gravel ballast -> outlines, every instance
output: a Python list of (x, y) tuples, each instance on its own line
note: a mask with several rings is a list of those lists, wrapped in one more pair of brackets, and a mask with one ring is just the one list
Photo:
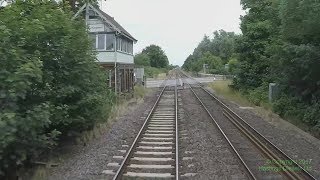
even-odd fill
[[(242, 108), (238, 105), (232, 102), (227, 101), (222, 96), (218, 96), (220, 100), (221, 100), (233, 110), (248, 123), (275, 145), (288, 155), (294, 160), (298, 162), (303, 166), (307, 161), (312, 163), (307, 165), (312, 169), (308, 171), (317, 179), (320, 179), (320, 140), (315, 138), (301, 130), (295, 126), (286, 121), (281, 119), (274, 114), (270, 114), (266, 117), (262, 117), (257, 114), (253, 109), (258, 107), (248, 108)], [(210, 92), (214, 94), (214, 90), (207, 88)]]
[[(248, 179), (244, 169), (215, 125), (214, 125), (209, 116), (194, 96), (190, 89), (179, 90), (180, 117), (179, 120), (179, 150), (181, 179)], [(110, 179), (113, 178), (102, 173), (102, 172), (111, 168), (106, 166), (109, 163), (121, 163), (121, 159), (116, 160), (113, 156), (122, 156), (126, 153), (118, 150), (125, 150), (130, 146), (141, 127), (145, 118), (151, 109), (160, 92), (158, 90), (151, 93), (144, 98), (144, 103), (136, 104), (132, 104), (130, 110), (115, 121), (110, 129), (102, 135), (85, 146), (78, 145), (72, 148), (72, 154), (56, 167), (50, 169), (50, 174), (47, 179), (53, 180), (104, 179)], [(220, 97), (225, 103), (269, 140), (287, 154), (294, 160), (311, 160), (312, 174), (318, 179), (320, 179), (320, 140), (313, 138), (289, 123), (276, 119), (271, 120), (265, 117), (260, 117), (251, 108), (241, 108), (237, 104), (227, 101)]]
[(182, 122), (183, 128), (179, 128), (187, 133), (187, 139), (183, 140), (180, 145), (180, 151), (185, 152), (192, 152), (191, 155), (184, 153), (185, 156), (192, 156), (192, 160), (183, 160), (182, 156), (182, 162), (181, 173), (197, 173), (196, 176), (189, 179), (248, 179), (243, 168), (237, 158), (231, 150), (225, 139), (224, 139), (219, 131), (213, 124), (209, 115), (205, 111), (189, 89), (180, 90), (182, 101), (182, 105), (184, 112), (184, 118), (180, 120)]
[(72, 154), (63, 162), (57, 167), (51, 169), (48, 179), (53, 180), (66, 180), (99, 179), (109, 179), (102, 172), (105, 170), (110, 169), (106, 164), (115, 162), (114, 156), (125, 155), (119, 151), (124, 149), (123, 145), (131, 145), (136, 135), (144, 122), (145, 118), (148, 114), (156, 100), (160, 91), (156, 90), (155, 91), (145, 96), (143, 103), (136, 104), (132, 104), (129, 111), (120, 117), (113, 123), (112, 127), (99, 138), (94, 140), (85, 146), (72, 147)]

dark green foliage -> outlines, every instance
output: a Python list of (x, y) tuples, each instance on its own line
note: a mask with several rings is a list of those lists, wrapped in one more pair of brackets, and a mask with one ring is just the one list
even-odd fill
[(243, 0), (242, 3), (245, 9), (249, 8), (247, 15), (243, 16), (241, 24), (242, 35), (237, 41), (237, 50), (239, 54), (239, 58), (240, 66), (239, 71), (236, 78), (234, 82), (235, 87), (242, 89), (255, 88), (261, 86), (264, 81), (269, 81), (270, 77), (270, 67), (272, 63), (270, 57), (272, 54), (270, 51), (271, 45), (276, 43), (276, 42), (279, 37), (279, 29), (280, 21), (278, 17), (278, 5), (276, 1), (266, 0), (268, 1), (257, 1)]
[(286, 43), (278, 51), (277, 57), (278, 61), (277, 66), (282, 67), (280, 68), (275, 67), (275, 72), (280, 76), (277, 79), (278, 82), (284, 85), (284, 90), (290, 91), (290, 93), (294, 95), (299, 97), (306, 102), (311, 102), (315, 97), (319, 98), (320, 96), (319, 81), (320, 83), (320, 60), (320, 47), (318, 46), (300, 44), (302, 45), (295, 45)]
[(224, 31), (215, 32), (212, 40), (207, 36), (205, 36), (192, 55), (187, 58), (183, 66), (185, 70), (200, 72), (203, 64), (209, 64), (209, 72), (214, 73), (225, 73), (223, 68), (216, 68), (228, 63), (228, 73), (235, 75), (232, 86), (240, 91), (252, 102), (257, 105), (265, 104), (268, 100), (268, 84), (272, 82), (278, 83), (281, 94), (273, 103), (274, 110), (282, 116), (294, 119), (298, 119), (313, 130), (320, 134), (320, 110), (319, 106), (320, 102), (320, 15), (320, 1), (308, 0), (303, 1), (299, 0), (242, 0), (241, 3), (247, 12), (245, 16), (241, 17), (241, 25), (242, 35), (238, 36), (233, 33), (228, 33)]
[(305, 1), (297, 0), (282, 0), (280, 11), (280, 16), (282, 24), (282, 30), (281, 30), (284, 40), (296, 45), (301, 44), (308, 44), (319, 45), (320, 41), (320, 34), (319, 30), (320, 26), (320, 2), (317, 0), (316, 1), (312, 0), (303, 0)]
[(224, 64), (228, 63), (228, 60), (234, 55), (235, 51), (235, 41), (237, 37), (237, 35), (233, 32), (227, 32), (223, 30), (219, 30), (221, 31), (215, 31), (214, 33), (214, 37), (210, 45), (210, 52), (214, 55), (220, 57), (223, 61)]
[(150, 59), (148, 55), (144, 53), (138, 53), (140, 54), (136, 54), (134, 57), (134, 62), (136, 66), (150, 66)]
[(320, 110), (319, 106), (320, 102), (320, 33), (318, 29), (320, 28), (320, 2), (309, 0), (304, 1), (296, 0), (272, 0), (264, 1), (242, 0), (243, 8), (249, 11), (242, 19), (241, 27), (243, 34), (237, 42), (238, 46), (239, 60), (240, 64), (236, 79), (234, 79), (234, 86), (247, 94), (250, 100), (256, 103), (259, 98), (256, 98), (259, 94), (267, 91), (266, 85), (271, 82), (275, 82), (279, 84), (282, 95), (273, 103), (275, 111), (282, 116), (297, 119), (309, 126), (314, 130), (320, 132)]
[[(227, 73), (224, 65), (229, 63), (229, 59), (235, 59), (235, 42), (238, 37), (235, 33), (231, 32), (227, 32), (223, 30), (214, 32), (214, 38), (212, 39), (205, 35), (203, 39), (199, 44), (197, 48), (194, 50), (193, 54), (188, 57), (184, 63), (182, 67), (187, 70), (197, 72), (201, 71), (203, 68), (203, 64), (209, 64), (209, 73), (216, 73), (214, 74), (220, 73), (224, 74)], [(235, 69), (236, 66), (233, 66), (233, 72)]]
[(72, 14), (66, 13), (53, 1), (17, 1), (13, 4), (0, 11), (0, 100), (0, 176), (4, 174), (6, 169), (14, 169), (25, 161), (32, 158), (43, 150), (53, 147), (59, 135), (71, 132), (79, 132), (92, 127), (97, 121), (105, 121), (112, 107), (113, 95), (106, 86), (106, 78), (103, 72), (95, 62), (95, 57), (91, 49), (91, 43), (88, 37), (84, 23), (71, 20)]
[(147, 47), (140, 53), (136, 54), (134, 58), (135, 66), (138, 67), (144, 67), (145, 69), (145, 75), (148, 77), (154, 77), (161, 73), (167, 73), (173, 66), (168, 64), (170, 63), (169, 62), (167, 57), (165, 53), (162, 49), (162, 48), (156, 45), (151, 45)]
[(248, 91), (244, 92), (247, 96), (248, 100), (258, 106), (263, 105), (265, 103), (267, 103), (268, 99), (268, 87), (267, 85), (263, 85), (259, 87), (251, 90), (246, 90)]
[(209, 52), (207, 52), (202, 55), (202, 56), (196, 63), (195, 67), (202, 67), (204, 63), (205, 64), (208, 64), (208, 68), (210, 72), (208, 73), (213, 73), (215, 74), (224, 72), (224, 67), (223, 62), (221, 58), (213, 55)]
[[(308, 0), (306, 1), (290, 0), (283, 0), (280, 7), (280, 15), (282, 26), (281, 32), (283, 44), (276, 49), (274, 59), (278, 60), (275, 67), (275, 73), (279, 74), (279, 78), (275, 78), (282, 86), (282, 91), (287, 93), (275, 103), (275, 109), (279, 111), (279, 113), (285, 116), (291, 116), (295, 115), (305, 123), (312, 127), (313, 130), (320, 132), (320, 110), (319, 106), (320, 102), (320, 48), (320, 34), (318, 29), (320, 26), (320, 17), (319, 13), (320, 9), (320, 2)], [(281, 107), (276, 104), (280, 104), (289, 102), (289, 107)]]
[(228, 63), (228, 70), (230, 73), (231, 74), (238, 74), (239, 67), (239, 63), (237, 59), (235, 58), (231, 58)]
[(275, 102), (273, 103), (273, 107), (274, 111), (280, 115), (280, 116), (290, 118), (291, 120), (295, 120), (305, 124), (309, 126), (309, 130), (310, 130), (319, 136), (320, 134), (320, 114), (319, 112), (320, 106), (319, 102), (315, 102), (311, 104), (307, 104), (300, 99), (299, 97), (286, 94), (282, 94), (279, 99)]
[(320, 25), (320, 17), (319, 13), (320, 9), (320, 1), (301, 1), (293, 0), (291, 1), (283, 1), (280, 8), (282, 24), (282, 33), (284, 44), (278, 48), (277, 54), (275, 58), (279, 59), (277, 66), (281, 66), (282, 68), (278, 68), (276, 72), (281, 74), (284, 78), (278, 79), (282, 84), (286, 83), (288, 89), (293, 95), (301, 97), (303, 101), (310, 103), (314, 101), (319, 101), (320, 99), (320, 55), (320, 34), (318, 28)]
[(167, 68), (156, 68), (148, 66), (145, 66), (144, 69), (145, 76), (149, 78), (153, 78), (158, 76), (159, 74), (166, 73), (164, 74), (168, 73), (169, 69)]
[(156, 45), (151, 45), (142, 50), (142, 54), (143, 54), (147, 55), (150, 61), (150, 66), (153, 67), (160, 68), (164, 68), (168, 67), (169, 63), (168, 59), (165, 53), (162, 49), (162, 48)]

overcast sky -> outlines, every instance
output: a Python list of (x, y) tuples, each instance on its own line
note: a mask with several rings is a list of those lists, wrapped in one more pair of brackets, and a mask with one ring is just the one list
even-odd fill
[(241, 32), (239, 28), (240, 16), (244, 14), (240, 4), (240, 0), (108, 0), (102, 2), (102, 10), (111, 16), (112, 16), (131, 34), (139, 41), (135, 45), (134, 52), (137, 53), (150, 44), (155, 44), (161, 46), (166, 53), (171, 64), (175, 64), (182, 65), (188, 55), (192, 54), (194, 49), (202, 39), (205, 34), (210, 35), (210, 37), (215, 30), (223, 29), (227, 31), (235, 31), (237, 34)]

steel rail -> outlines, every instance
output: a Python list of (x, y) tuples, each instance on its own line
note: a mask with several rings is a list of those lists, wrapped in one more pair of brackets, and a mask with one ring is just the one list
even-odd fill
[(201, 105), (205, 110), (210, 117), (211, 119), (219, 130), (219, 131), (223, 136), (225, 140), (226, 140), (233, 151), (236, 155), (238, 159), (239, 159), (241, 163), (248, 173), (250, 179), (257, 180), (256, 176), (254, 175), (248, 166), (240, 155), (239, 153), (234, 146), (225, 133), (217, 122), (212, 115), (208, 109), (195, 92), (189, 83), (187, 81), (187, 83), (190, 87), (191, 90), (200, 103)]
[(176, 126), (175, 130), (176, 132), (175, 137), (176, 135), (175, 140), (176, 138), (175, 156), (176, 163), (175, 165), (176, 167), (175, 168), (176, 178), (174, 179), (178, 180), (179, 178), (179, 137), (178, 120), (178, 96), (177, 87), (177, 83), (176, 81), (175, 88), (175, 120)]
[(135, 148), (137, 144), (137, 143), (141, 137), (142, 133), (145, 129), (148, 122), (148, 121), (156, 108), (163, 94), (163, 93), (167, 87), (168, 86), (163, 86), (165, 87), (161, 90), (160, 94), (157, 99), (151, 110), (146, 118), (144, 123), (142, 127), (138, 133), (129, 150), (121, 164), (113, 179), (113, 180), (117, 180), (121, 178), (122, 175), (125, 168), (125, 166), (128, 162), (134, 152), (133, 151)]
[[(275, 161), (277, 165), (281, 168), (283, 167), (287, 169), (288, 170), (282, 173), (284, 174), (291, 179), (302, 179), (300, 180), (309, 179), (316, 179), (311, 174), (298, 164), (291, 158), (265, 137), (249, 124), (242, 118), (237, 114), (210, 92), (206, 89), (201, 86), (199, 87), (208, 94), (221, 105), (224, 110), (223, 114), (245, 135), (254, 143), (256, 147), (258, 147), (263, 154), (268, 157)], [(287, 159), (290, 163), (292, 162), (294, 166), (298, 167), (300, 170), (296, 172), (297, 171), (291, 171), (285, 165), (285, 164), (280, 163), (285, 159), (280, 159), (279, 154), (281, 157)], [(202, 85), (198, 81), (193, 78), (190, 79), (193, 79), (196, 83)], [(244, 125), (248, 127), (249, 128), (245, 128)], [(269, 149), (272, 147), (273, 151)], [(183, 73), (187, 78), (188, 76)], [(278, 155), (274, 152), (277, 152), (279, 155)], [(190, 85), (191, 89), (193, 88)], [(265, 142), (261, 142), (261, 140), (263, 141)]]
[[(137, 146), (137, 144), (141, 138), (142, 135), (146, 128), (149, 121), (157, 107), (164, 92), (168, 86), (166, 85), (168, 79), (166, 79), (163, 84), (165, 84), (162, 86), (164, 86), (159, 95), (159, 96), (156, 101), (145, 120), (145, 121), (137, 135), (135, 139), (123, 160), (113, 179), (113, 180), (117, 180), (122, 178), (124, 171), (134, 152), (134, 150)], [(179, 152), (178, 154), (179, 148), (179, 140), (178, 133), (179, 135), (178, 128), (178, 98), (177, 93), (178, 95), (177, 88), (177, 83), (175, 86), (175, 121), (176, 125), (175, 132), (176, 130), (175, 137), (175, 144), (176, 142), (175, 149), (175, 174), (176, 178), (174, 179), (178, 180), (179, 178)], [(172, 75), (168, 76), (171, 80), (172, 76)]]
[[(303, 180), (308, 179), (316, 179), (311, 174), (298, 164), (291, 158), (265, 137), (242, 118), (216, 97), (210, 92), (202, 87), (200, 88), (202, 89), (206, 92), (220, 104), (224, 109), (224, 115), (232, 122), (237, 124), (236, 128), (244, 130), (245, 131), (245, 135), (269, 158), (276, 161), (275, 162), (280, 168), (284, 167), (283, 168), (287, 169), (287, 171), (283, 171), (283, 175), (284, 174), (291, 179), (299, 179)], [(289, 160), (290, 164), (292, 162), (294, 166), (298, 167), (301, 170), (297, 171), (292, 171), (285, 165), (287, 164), (280, 163), (285, 159)], [(247, 128), (243, 126), (247, 126), (249, 128)], [(278, 153), (279, 155), (275, 154)], [(264, 141), (266, 142), (261, 142)]]

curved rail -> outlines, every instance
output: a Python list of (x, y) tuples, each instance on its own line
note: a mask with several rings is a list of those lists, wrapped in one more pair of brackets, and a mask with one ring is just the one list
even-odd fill
[[(271, 159), (281, 168), (286, 169), (282, 173), (291, 179), (297, 179), (301, 180), (310, 179), (316, 179), (310, 173), (298, 164), (286, 154), (276, 146), (260, 133), (237, 114), (210, 92), (207, 89), (203, 88), (199, 82), (193, 78), (192, 79), (198, 84), (200, 88), (213, 98), (223, 108), (223, 112), (224, 116), (228, 118), (251, 142), (267, 157)], [(219, 125), (215, 121), (203, 103), (193, 90), (191, 85), (189, 84), (192, 91), (197, 98), (201, 103), (208, 113), (220, 130)], [(290, 170), (286, 165), (284, 160), (287, 160), (295, 166), (299, 170), (295, 171)], [(245, 164), (245, 166), (249, 173), (252, 178), (254, 178), (252, 173), (249, 168)], [(183, 73), (183, 75), (189, 78), (190, 77)], [(241, 158), (240, 155), (237, 153), (238, 158)], [(243, 160), (240, 161), (244, 164), (246, 163)], [(229, 145), (233, 146), (229, 142)], [(225, 136), (223, 132), (221, 133)], [(237, 151), (233, 148), (235, 152)]]

